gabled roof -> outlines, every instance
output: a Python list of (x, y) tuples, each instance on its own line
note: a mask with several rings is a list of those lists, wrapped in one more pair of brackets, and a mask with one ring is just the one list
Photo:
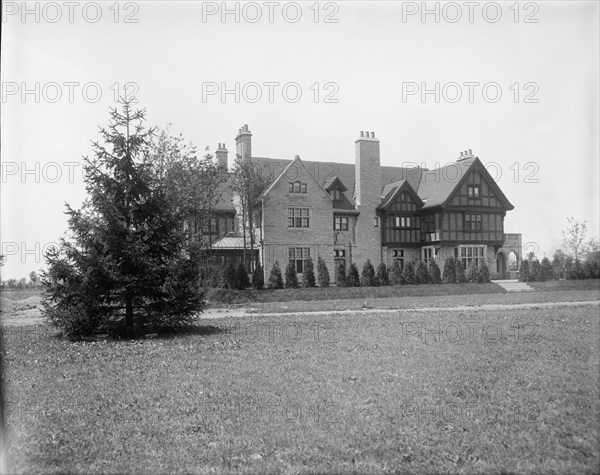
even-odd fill
[[(348, 188), (345, 194), (352, 206), (354, 206), (355, 184), (355, 164), (351, 163), (346, 163), (326, 162), (302, 160), (302, 163), (311, 174), (317, 183), (323, 187), (328, 180), (337, 177)], [(423, 170), (420, 168), (405, 168), (399, 167), (381, 166), (380, 169), (382, 186), (402, 180), (407, 180), (415, 190), (417, 189), (420, 181)], [(278, 178), (282, 173), (285, 168), (289, 166), (291, 160), (267, 158), (268, 157), (252, 157), (252, 159), (259, 168), (274, 179)]]
[(316, 181), (314, 177), (310, 171), (306, 167), (301, 159), (298, 156), (286, 166), (279, 175), (264, 192), (262, 195), (263, 198), (267, 196), (276, 185), (287, 175), (287, 171), (294, 165), (302, 167), (307, 174), (319, 187), (325, 196), (326, 195), (331, 201), (332, 199), (329, 194), (318, 181)]
[(342, 192), (347, 191), (347, 188), (339, 178), (339, 177), (335, 176), (326, 180), (323, 186), (324, 189), (328, 191), (332, 189), (336, 189), (342, 191)]
[(383, 189), (381, 199), (381, 204), (377, 209), (385, 209), (391, 205), (399, 194), (403, 191), (408, 192), (416, 203), (419, 208), (423, 206), (423, 202), (416, 192), (407, 180), (403, 180), (387, 185)]
[(423, 173), (418, 191), (419, 196), (425, 203), (423, 210), (437, 206), (446, 206), (449, 202), (455, 193), (461, 186), (467, 178), (471, 168), (476, 168), (480, 172), (487, 183), (507, 210), (511, 210), (515, 208), (508, 200), (504, 194), (500, 189), (478, 157), (474, 157), (456, 161), (438, 169), (429, 171)]

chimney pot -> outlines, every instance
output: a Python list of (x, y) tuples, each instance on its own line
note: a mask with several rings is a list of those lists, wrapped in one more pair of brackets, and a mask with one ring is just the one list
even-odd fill
[(360, 137), (363, 138), (364, 138), (364, 131), (360, 131)]
[(299, 155), (295, 155), (295, 159), (299, 159), (301, 157)]
[(374, 132), (371, 132), (371, 138), (375, 138)]
[(468, 149), (468, 152), (469, 156), (472, 156), (472, 149)]

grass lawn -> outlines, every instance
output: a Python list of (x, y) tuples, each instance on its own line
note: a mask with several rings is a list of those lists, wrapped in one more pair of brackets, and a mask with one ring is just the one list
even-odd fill
[(108, 341), (72, 343), (50, 336), (41, 326), (6, 330), (3, 358), (7, 366), (10, 441), (8, 472), (148, 473), (193, 472), (216, 473), (298, 472), (361, 473), (399, 472), (424, 473), (598, 473), (600, 400), (599, 325), (597, 307), (583, 306), (574, 308), (389, 314), (312, 317), (305, 315), (270, 319), (266, 316), (208, 321), (193, 334), (140, 341)]
[(581, 280), (565, 280), (541, 282), (530, 282), (529, 285), (539, 291), (574, 291), (593, 290), (600, 291), (600, 279), (585, 279)]
[(276, 290), (268, 289), (258, 291), (249, 290), (210, 289), (207, 295), (208, 300), (213, 304), (234, 304), (280, 302), (295, 301), (312, 301), (379, 298), (458, 295), (467, 295), (505, 293), (504, 289), (494, 283), (480, 284), (468, 283), (464, 284), (412, 285), (371, 287), (340, 287), (283, 289)]

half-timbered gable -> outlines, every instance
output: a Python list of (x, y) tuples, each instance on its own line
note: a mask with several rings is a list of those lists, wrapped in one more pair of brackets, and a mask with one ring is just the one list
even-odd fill
[(406, 180), (405, 180), (385, 186), (382, 193), (382, 205), (377, 209), (381, 222), (382, 246), (390, 246), (419, 245), (421, 241), (421, 230), (420, 209), (423, 205), (422, 201), (414, 190)]

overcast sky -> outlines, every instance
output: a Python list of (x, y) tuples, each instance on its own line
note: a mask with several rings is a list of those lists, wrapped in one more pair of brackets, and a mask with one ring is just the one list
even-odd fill
[(504, 231), (522, 233), (527, 249), (550, 256), (561, 244), (561, 230), (568, 215), (588, 222), (589, 236), (599, 235), (599, 122), (598, 118), (599, 2), (483, 2), (427, 3), (425, 12), (422, 2), (229, 3), (224, 16), (221, 2), (153, 2), (92, 3), (29, 3), (24, 13), (22, 2), (4, 2), (2, 24), (2, 140), (1, 243), (7, 258), (1, 278), (22, 277), (44, 266), (41, 251), (66, 231), (65, 201), (78, 208), (84, 198), (80, 156), (91, 154), (90, 140), (98, 139), (98, 125), (107, 125), (109, 108), (115, 104), (115, 88), (130, 82), (129, 90), (147, 110), (148, 125), (166, 126), (202, 148), (224, 142), (234, 156), (236, 131), (246, 123), (253, 134), (253, 154), (257, 156), (353, 163), (354, 141), (362, 130), (373, 131), (381, 141), (381, 164), (399, 166), (417, 163), (430, 169), (456, 160), (460, 151), (470, 148), (487, 165), (515, 209), (507, 213)]

